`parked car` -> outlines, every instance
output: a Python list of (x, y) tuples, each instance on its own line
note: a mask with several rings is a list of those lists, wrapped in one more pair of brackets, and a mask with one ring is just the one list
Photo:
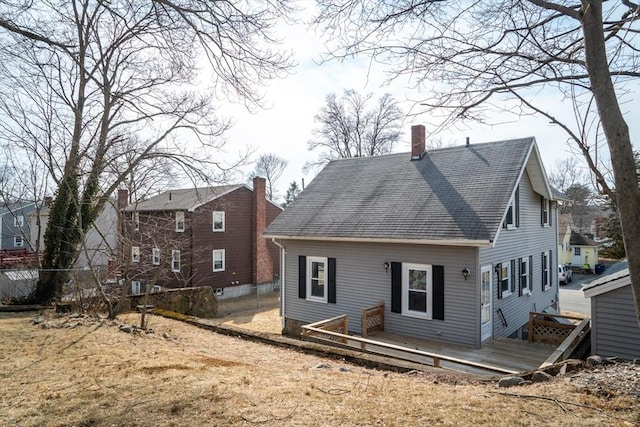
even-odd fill
[(558, 275), (560, 284), (566, 284), (571, 282), (573, 273), (571, 268), (569, 266), (563, 265), (559, 265)]

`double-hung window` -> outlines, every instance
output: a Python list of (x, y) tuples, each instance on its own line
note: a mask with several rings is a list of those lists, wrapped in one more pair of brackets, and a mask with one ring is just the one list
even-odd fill
[(175, 227), (175, 231), (178, 232), (184, 232), (185, 228), (185, 215), (184, 211), (176, 211), (175, 216), (176, 222)]
[(137, 280), (132, 280), (131, 283), (131, 293), (135, 295), (136, 294), (140, 294), (141, 292), (141, 282)]
[(307, 299), (322, 302), (327, 302), (328, 278), (328, 267), (327, 258), (321, 257), (307, 257), (307, 269), (308, 273), (307, 278)]
[(432, 318), (432, 265), (403, 263), (402, 282), (402, 314), (415, 317), (430, 319)]
[(180, 272), (180, 250), (172, 250), (171, 254), (172, 258), (171, 264), (171, 268), (173, 272)]
[(520, 258), (520, 286), (523, 294), (531, 294), (531, 287), (529, 273), (529, 258)]
[(131, 249), (131, 262), (136, 263), (140, 262), (140, 247), (138, 246), (132, 246)]
[(16, 215), (18, 216), (14, 216), (14, 227), (23, 227), (24, 225), (24, 217), (21, 215)]
[(504, 227), (508, 229), (514, 229), (519, 227), (519, 186), (515, 192), (509, 203), (505, 220)]
[(541, 258), (542, 264), (541, 268), (542, 270), (542, 290), (546, 290), (551, 288), (551, 279), (550, 256), (550, 251), (542, 252), (542, 260)]
[(549, 226), (550, 224), (550, 206), (549, 199), (542, 197), (541, 200), (541, 225), (544, 226)]
[(133, 220), (134, 230), (137, 231), (140, 229), (140, 217), (139, 212), (135, 211), (137, 212), (133, 212)]
[(225, 231), (225, 212), (223, 211), (214, 211), (212, 214), (212, 230), (215, 232), (221, 232)]
[(225, 251), (224, 249), (221, 249), (217, 250), (213, 250), (213, 271), (216, 272), (224, 271), (225, 269)]
[(153, 265), (159, 265), (160, 263), (160, 256), (161, 252), (159, 248), (153, 248), (152, 251), (152, 261)]
[(500, 265), (500, 287), (501, 297), (503, 298), (507, 296), (511, 295), (511, 264), (508, 260)]
[(23, 237), (19, 236), (15, 236), (14, 239), (14, 247), (23, 247), (24, 245), (24, 241)]

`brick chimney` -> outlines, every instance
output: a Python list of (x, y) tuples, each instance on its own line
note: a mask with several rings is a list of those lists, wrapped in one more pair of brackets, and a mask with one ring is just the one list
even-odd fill
[(269, 282), (273, 280), (273, 263), (271, 255), (267, 247), (267, 243), (266, 239), (262, 237), (262, 233), (266, 227), (266, 179), (256, 176), (253, 180), (253, 201), (252, 205), (253, 221), (253, 240), (252, 244), (253, 248), (253, 283), (257, 284)]
[(122, 210), (128, 206), (128, 197), (129, 197), (127, 189), (118, 189), (118, 210)]
[(422, 125), (415, 125), (411, 127), (412, 142), (411, 143), (412, 150), (411, 153), (411, 160), (421, 160), (425, 153), (425, 127)]

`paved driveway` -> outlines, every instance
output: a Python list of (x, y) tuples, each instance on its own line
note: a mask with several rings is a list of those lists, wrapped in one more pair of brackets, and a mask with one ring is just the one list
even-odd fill
[(572, 282), (566, 285), (560, 285), (559, 300), (561, 311), (568, 311), (582, 314), (590, 316), (591, 314), (590, 299), (584, 297), (584, 293), (582, 290), (584, 285), (599, 277), (598, 275), (584, 274), (574, 274)]

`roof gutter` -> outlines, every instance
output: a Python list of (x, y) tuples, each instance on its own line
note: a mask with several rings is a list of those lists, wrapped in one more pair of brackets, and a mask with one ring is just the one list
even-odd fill
[(374, 238), (352, 237), (333, 237), (311, 236), (297, 236), (279, 235), (263, 234), (263, 237), (284, 240), (305, 240), (318, 241), (341, 242), (381, 243), (400, 244), (438, 245), (447, 246), (489, 248), (492, 244), (492, 240), (475, 240), (467, 239), (445, 240), (400, 239), (392, 238)]

